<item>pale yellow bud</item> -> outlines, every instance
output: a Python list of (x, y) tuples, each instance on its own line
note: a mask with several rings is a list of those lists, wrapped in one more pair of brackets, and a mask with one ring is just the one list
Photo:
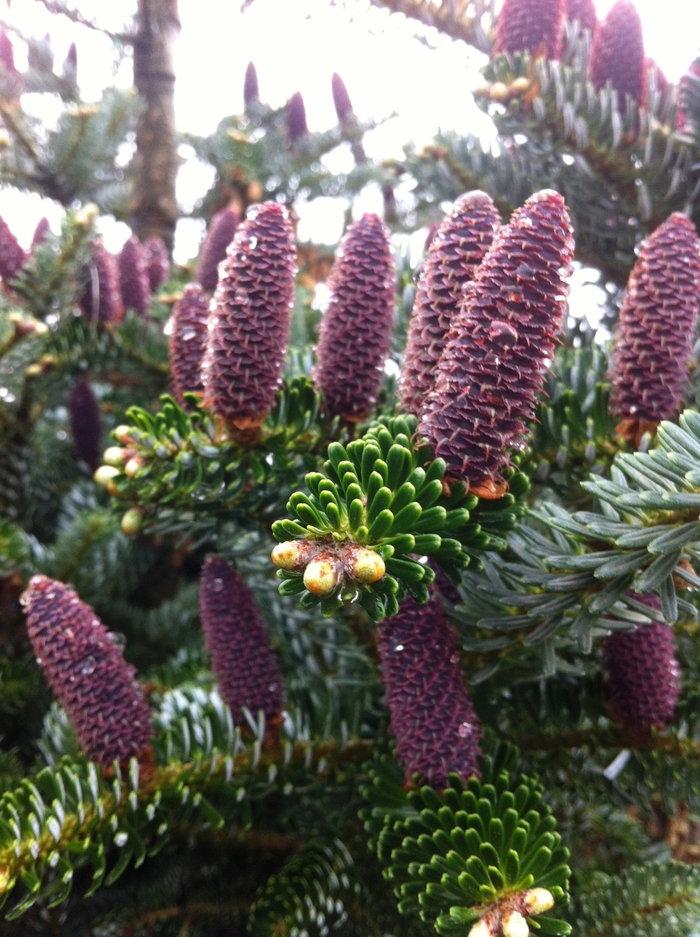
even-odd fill
[(119, 425), (114, 429), (112, 434), (120, 443), (125, 444), (131, 442), (131, 435), (130, 437), (131, 428), (126, 425)]
[(318, 553), (321, 548), (318, 543), (311, 541), (300, 540), (284, 542), (276, 545), (271, 554), (272, 562), (281, 569), (301, 571), (314, 556)]
[(108, 447), (103, 454), (103, 461), (106, 465), (119, 467), (123, 465), (125, 451), (120, 447)]
[(513, 910), (505, 915), (502, 920), (502, 934), (506, 937), (528, 937), (529, 933), (528, 925), (524, 916), (517, 911)]
[(373, 583), (378, 581), (385, 575), (386, 569), (384, 561), (380, 555), (372, 550), (364, 548), (359, 548), (353, 558), (351, 565), (351, 570), (354, 577), (362, 582), (369, 583)]
[(101, 487), (106, 488), (113, 479), (120, 474), (120, 471), (115, 467), (108, 465), (101, 465), (95, 472), (93, 477), (95, 482)]
[(490, 88), (490, 96), (492, 100), (498, 101), (502, 101), (506, 100), (509, 94), (508, 86), (502, 82), (494, 82)]
[(486, 920), (482, 918), (470, 929), (468, 937), (494, 937), (494, 936)]
[(133, 478), (136, 474), (143, 466), (144, 464), (140, 457), (137, 456), (130, 459), (126, 464), (124, 468), (124, 472), (128, 478)]
[(121, 523), (121, 528), (124, 534), (128, 536), (135, 535), (140, 530), (142, 522), (142, 513), (136, 508), (132, 508), (123, 515)]
[(307, 565), (303, 578), (304, 586), (313, 594), (323, 597), (331, 595), (335, 590), (340, 582), (341, 574), (337, 560), (333, 558), (324, 558), (320, 557), (313, 560)]
[(521, 76), (513, 81), (510, 87), (512, 92), (516, 94), (520, 94), (528, 90), (531, 85), (531, 80), (524, 76)]
[(538, 914), (551, 909), (554, 905), (555, 901), (550, 891), (544, 888), (535, 888), (524, 892), (522, 896), (524, 905), (529, 914)]

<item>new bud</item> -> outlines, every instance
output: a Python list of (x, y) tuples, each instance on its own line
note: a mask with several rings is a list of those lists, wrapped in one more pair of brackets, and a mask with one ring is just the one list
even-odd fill
[(482, 918), (470, 929), (468, 937), (494, 937), (494, 936), (487, 922)]
[(527, 937), (530, 933), (526, 919), (517, 911), (512, 911), (505, 915), (502, 921), (502, 931), (503, 937)]
[(132, 536), (138, 533), (142, 525), (142, 514), (138, 508), (131, 508), (123, 515), (121, 523), (121, 528), (124, 534), (128, 536)]
[(342, 577), (342, 571), (337, 559), (320, 557), (311, 561), (307, 566), (303, 578), (304, 584), (308, 591), (321, 597), (326, 597), (332, 594), (338, 586)]
[(271, 556), (272, 561), (278, 568), (290, 571), (301, 571), (307, 564), (314, 553), (318, 551), (318, 546), (308, 541), (288, 541), (277, 544), (273, 549)]
[(114, 447), (108, 447), (103, 454), (103, 462), (105, 466), (112, 466), (121, 467), (124, 463), (125, 450), (120, 447), (112, 446)]
[(523, 900), (525, 908), (529, 914), (539, 914), (551, 909), (554, 905), (554, 899), (550, 891), (544, 888), (534, 888), (523, 893)]
[(108, 484), (116, 477), (122, 473), (119, 470), (111, 465), (101, 465), (95, 472), (93, 477), (95, 481), (100, 487), (107, 488)]
[(372, 550), (364, 548), (359, 548), (352, 560), (351, 565), (351, 571), (353, 576), (360, 581), (366, 583), (373, 583), (378, 581), (385, 575), (386, 569), (384, 561), (380, 555)]

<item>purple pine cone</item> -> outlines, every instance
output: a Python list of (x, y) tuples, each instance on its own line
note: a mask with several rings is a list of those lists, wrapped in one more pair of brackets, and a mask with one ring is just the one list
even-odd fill
[(26, 255), (14, 235), (5, 221), (0, 216), (0, 275), (6, 285), (15, 277), (27, 259)]
[(565, 0), (504, 0), (498, 21), (496, 41), (494, 51), (512, 53), (527, 51), (534, 55), (541, 54), (550, 59), (559, 58), (562, 43)]
[(546, 364), (551, 357), (564, 312), (574, 246), (570, 220), (562, 196), (548, 189), (531, 196), (513, 215), (509, 224), (501, 228), (472, 282), (468, 284), (464, 301), (455, 320), (439, 365), (434, 388), (425, 406), (419, 431), (427, 437), (436, 456), (446, 460), (448, 477), (466, 480), (473, 492), (483, 498), (495, 498), (505, 491), (505, 483), (499, 473), (508, 461), (508, 449), (520, 442), (527, 432), (526, 421), (533, 418), (538, 395), (542, 391)]
[(225, 259), (227, 249), (231, 243), (241, 220), (240, 215), (235, 209), (229, 206), (213, 216), (209, 229), (201, 250), (197, 270), (196, 279), (206, 291), (213, 292), (216, 288), (218, 281), (218, 266)]
[(700, 244), (692, 222), (682, 213), (674, 213), (654, 231), (642, 247), (630, 277), (621, 310), (611, 360), (611, 412), (622, 419), (618, 431), (633, 444), (646, 429), (651, 429), (662, 420), (675, 418), (680, 410), (689, 382), (700, 295)]
[(207, 327), (209, 307), (209, 300), (199, 283), (190, 283), (185, 287), (182, 297), (174, 308), (169, 350), (175, 397), (183, 404), (183, 393), (187, 391), (202, 393), (204, 389), (201, 374), (201, 369), (208, 333)]
[(596, 88), (601, 90), (608, 81), (621, 97), (619, 105), (624, 112), (624, 98), (628, 93), (640, 106), (646, 102), (646, 58), (643, 39), (641, 18), (632, 0), (617, 0), (598, 28), (591, 52), (590, 65), (590, 77)]
[(204, 564), (200, 584), (200, 615), (206, 646), (211, 656), (211, 665), (218, 682), (221, 695), (229, 707), (235, 724), (241, 726), (247, 725), (241, 710), (245, 705), (254, 717), (262, 708), (269, 723), (279, 723), (283, 705), (283, 682), (265, 624), (262, 620), (251, 590), (237, 571), (220, 557), (209, 556)]
[(156, 235), (147, 240), (143, 246), (145, 256), (150, 292), (155, 293), (168, 279), (170, 275), (170, 262), (167, 250), (161, 238)]
[(89, 758), (107, 768), (116, 760), (122, 764), (133, 756), (146, 760), (151, 754), (151, 714), (142, 690), (134, 677), (135, 668), (124, 661), (121, 651), (91, 607), (81, 601), (72, 588), (42, 575), (35, 575), (23, 597), (26, 610), (28, 634), (38, 661), (54, 694), (73, 722), (81, 745)]
[(449, 772), (456, 772), (465, 780), (477, 773), (477, 760), (480, 754), (481, 729), (461, 670), (456, 633), (447, 619), (439, 595), (434, 592), (427, 605), (418, 605), (410, 598), (404, 601), (397, 615), (382, 622), (378, 629), (378, 648), (385, 689), (385, 705), (391, 713), (391, 727), (397, 739), (397, 752), (404, 764), (407, 781), (416, 772), (436, 789), (447, 787)]
[(75, 453), (78, 458), (86, 463), (93, 472), (97, 469), (100, 463), (102, 432), (102, 421), (98, 402), (87, 380), (81, 379), (73, 388), (68, 399), (68, 407), (71, 430)]
[(46, 217), (42, 217), (37, 224), (33, 236), (31, 244), (31, 249), (34, 249), (35, 247), (43, 242), (47, 235), (51, 233), (50, 225)]
[(305, 106), (303, 98), (300, 92), (295, 92), (287, 103), (287, 113), (286, 122), (289, 141), (292, 146), (301, 138), (307, 135), (309, 132), (307, 124)]
[(384, 377), (383, 367), (390, 348), (396, 285), (396, 277), (389, 230), (377, 215), (366, 214), (351, 226), (342, 239), (328, 283), (332, 297), (321, 321), (314, 381), (323, 394), (326, 412), (357, 423), (370, 414)]
[(341, 124), (345, 122), (354, 115), (352, 104), (345, 84), (342, 78), (334, 71), (331, 81), (333, 101), (338, 120)]
[(243, 94), (244, 100), (244, 108), (247, 111), (251, 104), (259, 99), (259, 90), (257, 72), (254, 64), (251, 60), (247, 66), (245, 73)]
[(83, 313), (90, 322), (96, 320), (102, 323), (120, 321), (123, 315), (123, 308), (116, 260), (106, 249), (99, 238), (92, 246), (91, 261), (85, 271), (86, 283), (80, 303)]
[(150, 289), (146, 258), (143, 247), (136, 236), (132, 235), (125, 243), (117, 258), (117, 263), (122, 301), (125, 310), (132, 309), (141, 317), (145, 317), (148, 312), (150, 301)]
[[(680, 670), (675, 654), (675, 641), (672, 629), (666, 623), (654, 622), (649, 625), (640, 625), (635, 631), (615, 633), (603, 641), (604, 665), (607, 675), (608, 698), (611, 715), (629, 729), (663, 728), (672, 720), (680, 694)], [(660, 602), (654, 594), (631, 595), (653, 609), (660, 610)]]
[(293, 304), (296, 255), (294, 233), (286, 208), (273, 201), (250, 208), (246, 221), (238, 228), (223, 265), (221, 277), (211, 305), (209, 336), (202, 370), (206, 404), (234, 430), (250, 430), (260, 425), (273, 402), (279, 385), (289, 337), (290, 313)]
[(475, 191), (463, 195), (457, 200), (451, 213), (442, 221), (430, 243), (428, 255), (422, 268), (413, 311), (410, 319), (408, 336), (401, 376), (400, 407), (402, 411), (419, 416), (427, 397), (434, 385), (439, 361), (446, 344), (449, 330), (464, 299), (463, 287), (473, 279), (482, 260), (490, 247), (501, 220), (491, 199), (486, 193)]

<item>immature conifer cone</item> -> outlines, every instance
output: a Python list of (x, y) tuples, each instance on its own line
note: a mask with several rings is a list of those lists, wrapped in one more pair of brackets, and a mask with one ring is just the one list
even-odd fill
[(13, 45), (10, 39), (4, 29), (0, 29), (0, 64), (9, 72), (15, 72), (16, 70), (14, 59), (14, 52)]
[(385, 705), (391, 713), (391, 727), (397, 739), (397, 752), (404, 764), (407, 781), (416, 772), (436, 789), (447, 787), (449, 772), (456, 772), (465, 780), (477, 772), (477, 759), (480, 753), (481, 728), (465, 684), (459, 658), (457, 636), (445, 614), (439, 594), (435, 591), (426, 605), (419, 605), (409, 598), (402, 603), (399, 614), (380, 623), (378, 631), (378, 649), (385, 690)]
[(91, 260), (86, 269), (86, 283), (80, 302), (81, 309), (89, 321), (97, 320), (102, 323), (121, 320), (123, 313), (122, 301), (116, 260), (106, 249), (102, 241), (98, 239), (93, 245), (91, 251)]
[[(634, 632), (617, 632), (604, 640), (604, 664), (607, 674), (609, 709), (615, 719), (631, 729), (663, 728), (673, 717), (680, 693), (680, 670), (675, 654), (675, 640), (671, 626), (661, 622), (654, 622), (648, 625), (640, 625)], [(660, 605), (658, 598), (652, 594), (638, 595), (632, 596), (659, 611)]]
[(182, 404), (184, 391), (188, 391), (201, 393), (204, 389), (201, 374), (201, 368), (208, 332), (207, 325), (209, 306), (209, 300), (199, 283), (190, 283), (185, 287), (182, 297), (173, 310), (172, 329), (169, 346), (170, 360), (175, 396)]
[(678, 89), (678, 101), (676, 115), (676, 130), (683, 132), (688, 132), (691, 128), (686, 111), (687, 105), (685, 100), (691, 89), (693, 84), (697, 85), (700, 81), (700, 65), (697, 61), (693, 61), (680, 79)]
[(100, 464), (102, 429), (102, 421), (98, 402), (87, 380), (81, 379), (73, 388), (68, 399), (69, 418), (75, 453), (78, 458), (86, 463), (90, 468), (94, 472)]
[(279, 383), (289, 335), (291, 307), (293, 303), (296, 254), (294, 234), (286, 209), (277, 203), (268, 202), (250, 209), (246, 220), (237, 231), (222, 268), (222, 273), (211, 307), (209, 333), (203, 367), (206, 403), (234, 429), (247, 430), (259, 426), (273, 402)]
[(247, 707), (253, 716), (262, 708), (268, 721), (278, 721), (283, 707), (283, 682), (265, 624), (262, 620), (251, 590), (237, 571), (220, 557), (209, 556), (204, 564), (200, 584), (200, 614), (206, 645), (211, 657), (211, 667), (218, 681), (220, 694), (229, 707), (235, 724), (243, 727), (247, 722), (241, 711), (243, 706)]
[(50, 225), (46, 217), (42, 217), (37, 224), (33, 236), (31, 244), (32, 249), (44, 241), (47, 235), (50, 234)]
[(596, 88), (601, 89), (608, 81), (620, 96), (620, 107), (624, 112), (624, 97), (628, 94), (640, 105), (644, 104), (646, 95), (646, 59), (643, 39), (641, 18), (632, 0), (617, 0), (605, 19), (599, 25), (591, 52), (590, 67), (590, 77)]
[(512, 53), (527, 51), (533, 54), (539, 53), (550, 59), (559, 58), (562, 43), (565, 0), (504, 0), (498, 20), (496, 42), (494, 51)]
[(565, 13), (566, 19), (570, 22), (578, 21), (582, 29), (588, 29), (593, 34), (596, 28), (598, 20), (594, 0), (566, 0), (565, 9)]
[(301, 138), (309, 133), (307, 124), (305, 106), (303, 98), (300, 92), (295, 92), (287, 103), (287, 113), (286, 120), (288, 137), (291, 145), (293, 145)]
[(331, 299), (321, 321), (314, 381), (323, 393), (327, 413), (352, 421), (360, 421), (369, 415), (384, 377), (383, 367), (390, 348), (396, 280), (389, 230), (376, 214), (364, 214), (345, 234), (340, 244), (329, 280)]
[(251, 60), (247, 66), (244, 79), (244, 87), (243, 91), (244, 103), (244, 109), (247, 111), (252, 103), (259, 100), (259, 90), (257, 72), (254, 64)]
[(475, 191), (461, 196), (456, 202), (452, 211), (442, 222), (430, 244), (430, 249), (422, 270), (409, 326), (408, 337), (401, 376), (400, 407), (405, 412), (420, 415), (422, 407), (434, 384), (438, 363), (444, 349), (451, 324), (464, 298), (463, 286), (472, 279), (490, 246), (500, 221), (497, 211), (491, 199), (485, 192)]
[(620, 432), (632, 442), (651, 425), (677, 416), (690, 380), (689, 366), (692, 358), (700, 296), (700, 245), (692, 222), (684, 214), (674, 213), (656, 229), (643, 245), (629, 280), (621, 310), (611, 358), (611, 412), (622, 419)]
[(496, 497), (505, 486), (498, 472), (508, 461), (508, 448), (518, 443), (526, 433), (526, 421), (533, 417), (538, 394), (542, 391), (545, 365), (551, 355), (563, 319), (574, 245), (570, 220), (562, 196), (548, 189), (531, 196), (513, 215), (509, 224), (499, 230), (473, 281), (466, 288), (464, 301), (454, 323), (439, 365), (435, 386), (425, 406), (419, 429), (430, 441), (435, 455), (446, 460), (448, 476), (467, 480), (476, 495)]
[(142, 690), (134, 676), (136, 668), (125, 662), (120, 649), (91, 607), (81, 601), (71, 587), (42, 575), (35, 575), (23, 597), (26, 610), (28, 634), (35, 654), (52, 690), (74, 724), (79, 741), (89, 758), (107, 767), (115, 760), (126, 762), (133, 756), (139, 758), (150, 754), (150, 711)]
[(78, 61), (76, 44), (73, 42), (69, 47), (67, 54), (62, 67), (62, 75), (65, 80), (71, 84), (77, 83), (77, 75)]
[(150, 301), (150, 286), (145, 253), (143, 247), (136, 236), (132, 235), (127, 240), (117, 257), (117, 263), (122, 301), (125, 310), (132, 309), (141, 317), (145, 317), (148, 312)]
[(17, 274), (27, 259), (24, 251), (19, 244), (6, 222), (0, 216), (0, 276), (7, 285)]
[(161, 238), (157, 236), (153, 236), (147, 240), (143, 246), (146, 263), (150, 292), (154, 293), (159, 289), (162, 284), (166, 282), (170, 274), (170, 263), (167, 250)]
[(331, 81), (333, 102), (339, 123), (343, 123), (353, 116), (353, 107), (345, 84), (340, 75), (334, 72)]
[(226, 252), (241, 221), (239, 213), (234, 208), (229, 206), (214, 215), (211, 221), (208, 232), (200, 252), (197, 270), (196, 279), (206, 291), (213, 292), (216, 288), (218, 280), (218, 267), (226, 256)]

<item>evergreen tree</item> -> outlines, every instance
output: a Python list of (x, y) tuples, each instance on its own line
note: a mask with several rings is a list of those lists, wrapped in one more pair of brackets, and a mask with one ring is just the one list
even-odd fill
[[(370, 161), (348, 89), (337, 74), (328, 79), (339, 125), (312, 134), (298, 91), (278, 110), (265, 105), (254, 65), (245, 73), (245, 114), (224, 117), (213, 135), (186, 139), (216, 175), (200, 206), (210, 225), (198, 259), (172, 268), (166, 255), (174, 224), (172, 100), (160, 98), (144, 61), (166, 62), (178, 27), (176, 3), (141, 0), (137, 24), (114, 41), (133, 45), (141, 110), (130, 95), (108, 89), (97, 104), (80, 100), (78, 48), (55, 70), (49, 41), (31, 42), (27, 71), (16, 68), (12, 35), (0, 32), (0, 174), (4, 183), (52, 197), (67, 206), (60, 235), (41, 224), (28, 252), (0, 218), (0, 891), (7, 935), (430, 935), (695, 935), (700, 929), (700, 640), (700, 422), (696, 335), (700, 285), (700, 58), (674, 86), (645, 55), (635, 6), (623, 0), (597, 25), (591, 3), (530, 0), (465, 4), (420, 0), (373, 0), (489, 53), (476, 101), (498, 128), (498, 147), (450, 132), (392, 162)], [(349, 226), (333, 258), (294, 238), (295, 203), (340, 193), (351, 200), (371, 180), (385, 191), (385, 218), (367, 213)], [(575, 263), (609, 286), (599, 334), (566, 308)], [(134, 232), (116, 259), (95, 231), (99, 211), (132, 220)], [(64, 102), (55, 130), (46, 131), (24, 108), (29, 90)], [(435, 224), (415, 270), (392, 234)], [(356, 166), (336, 179), (321, 157), (347, 143)], [(328, 277), (331, 299), (322, 317), (311, 304), (316, 285)], [(116, 156), (130, 132), (140, 147), (126, 171)], [(399, 179), (412, 198), (392, 200)]]

